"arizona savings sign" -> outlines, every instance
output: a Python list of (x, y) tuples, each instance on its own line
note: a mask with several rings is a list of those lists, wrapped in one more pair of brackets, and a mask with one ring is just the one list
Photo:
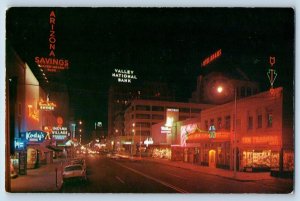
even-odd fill
[(57, 59), (55, 54), (56, 46), (56, 33), (55, 29), (56, 21), (56, 16), (54, 11), (51, 11), (49, 18), (50, 31), (49, 32), (49, 37), (48, 42), (49, 40), (49, 57), (40, 57), (36, 56), (35, 59), (36, 64), (41, 68), (43, 68), (49, 72), (58, 72), (61, 70), (68, 69), (69, 67), (69, 61), (65, 59)]

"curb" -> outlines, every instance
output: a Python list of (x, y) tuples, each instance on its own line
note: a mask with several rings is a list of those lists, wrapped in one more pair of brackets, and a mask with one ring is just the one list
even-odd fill
[(146, 159), (147, 161), (151, 161), (157, 163), (165, 165), (179, 168), (187, 170), (191, 170), (195, 172), (198, 172), (211, 175), (220, 177), (231, 180), (243, 182), (253, 182), (263, 180), (263, 179), (258, 180), (244, 179), (240, 179), (231, 177), (221, 176), (223, 175), (214, 174), (206, 172), (203, 172), (191, 169), (187, 167), (178, 166), (171, 164), (171, 160), (169, 163), (161, 162), (157, 160), (152, 160)]

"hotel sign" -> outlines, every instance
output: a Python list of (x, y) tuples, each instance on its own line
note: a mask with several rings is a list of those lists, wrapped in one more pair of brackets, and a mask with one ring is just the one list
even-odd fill
[(114, 72), (112, 73), (112, 77), (116, 78), (118, 82), (123, 83), (130, 83), (133, 81), (131, 80), (136, 80), (137, 78), (137, 76), (135, 75), (133, 70), (128, 70), (118, 69), (114, 69)]

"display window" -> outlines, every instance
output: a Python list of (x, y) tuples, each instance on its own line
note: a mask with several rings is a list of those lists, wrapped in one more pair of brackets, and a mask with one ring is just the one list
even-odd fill
[(278, 167), (279, 165), (279, 153), (277, 152), (273, 152), (270, 150), (253, 150), (251, 151), (243, 151), (243, 155), (242, 164), (244, 167), (263, 168), (271, 168)]

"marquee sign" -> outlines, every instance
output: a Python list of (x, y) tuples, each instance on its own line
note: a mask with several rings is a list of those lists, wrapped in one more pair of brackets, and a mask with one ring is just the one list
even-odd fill
[(69, 61), (65, 59), (61, 58), (56, 58), (55, 52), (56, 48), (56, 33), (55, 29), (56, 21), (56, 16), (54, 11), (51, 11), (50, 14), (49, 18), (49, 22), (50, 28), (48, 42), (49, 40), (49, 53), (48, 57), (42, 57), (36, 56), (35, 59), (36, 64), (41, 68), (49, 72), (58, 72), (69, 68)]
[(128, 70), (118, 69), (114, 69), (114, 72), (112, 73), (112, 77), (116, 78), (118, 82), (123, 83), (130, 83), (133, 81), (131, 80), (136, 80), (137, 78), (137, 76), (135, 75), (133, 70)]
[(203, 67), (207, 65), (218, 58), (222, 55), (222, 50), (220, 49), (218, 50), (212, 54), (208, 57), (204, 59), (201, 65)]

